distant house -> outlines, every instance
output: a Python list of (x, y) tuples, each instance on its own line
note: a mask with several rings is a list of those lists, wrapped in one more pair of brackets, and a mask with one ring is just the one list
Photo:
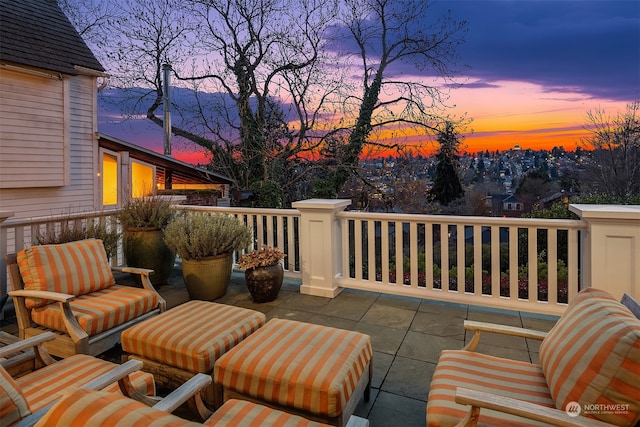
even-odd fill
[[(159, 188), (156, 174), (161, 173), (162, 185), (170, 177), (183, 178), (191, 184), (217, 185), (224, 197), (228, 197), (229, 179), (202, 171), (170, 158), (163, 159), (123, 141), (111, 141), (98, 133), (97, 106), (98, 88), (109, 76), (54, 0), (1, 0), (0, 8), (0, 210), (12, 212), (15, 218), (44, 216), (72, 210), (76, 212), (99, 210), (110, 207), (118, 207), (128, 195), (137, 195), (134, 183), (147, 182), (154, 192)], [(107, 199), (106, 188), (115, 198)]]
[(506, 216), (509, 217), (520, 217), (524, 212), (524, 202), (516, 195), (502, 194), (504, 195), (491, 195), (487, 197), (487, 204), (491, 210), (491, 216), (498, 217)]

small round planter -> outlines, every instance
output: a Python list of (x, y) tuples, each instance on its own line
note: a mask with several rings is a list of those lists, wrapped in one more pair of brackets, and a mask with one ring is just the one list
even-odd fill
[(245, 280), (253, 301), (259, 303), (269, 302), (275, 300), (278, 295), (282, 285), (284, 274), (282, 264), (278, 263), (271, 266), (245, 270)]
[(191, 299), (202, 300), (213, 300), (221, 297), (226, 294), (231, 275), (233, 262), (232, 253), (220, 255), (194, 260), (182, 259), (182, 266), (183, 276), (186, 288)]

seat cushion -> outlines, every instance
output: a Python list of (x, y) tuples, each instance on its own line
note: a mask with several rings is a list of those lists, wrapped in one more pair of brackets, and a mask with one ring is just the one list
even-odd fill
[(53, 426), (66, 427), (73, 425), (88, 427), (134, 426), (139, 427), (147, 426), (164, 427), (199, 426), (199, 424), (187, 421), (171, 414), (147, 406), (139, 402), (114, 393), (79, 389), (71, 389), (64, 394), (63, 398), (52, 407), (35, 425), (51, 427)]
[[(540, 348), (539, 359), (557, 409), (564, 409), (569, 402), (578, 402), (582, 408), (581, 414), (617, 425), (634, 425), (640, 421), (640, 321), (626, 307), (603, 290), (588, 288), (578, 293), (565, 312), (543, 341)], [(598, 405), (622, 405), (621, 410), (608, 410), (606, 406)]]
[[(24, 289), (47, 291), (76, 295), (82, 295), (112, 286), (115, 282), (102, 241), (98, 239), (89, 239), (61, 244), (33, 246), (17, 253), (17, 262), (24, 284)], [(41, 307), (51, 302), (46, 300), (27, 299), (26, 304), (27, 308)]]
[(312, 421), (302, 417), (247, 401), (241, 400), (231, 399), (221, 406), (204, 424), (208, 426), (223, 427), (235, 427), (239, 426), (248, 427), (254, 426), (303, 427), (319, 427), (328, 425)]
[(336, 417), (342, 414), (342, 410), (351, 397), (362, 375), (368, 375), (367, 367), (372, 357), (370, 336), (361, 333), (283, 319), (273, 319), (220, 358), (214, 366), (214, 382), (232, 390), (260, 400), (298, 409), (327, 417)]
[(1, 419), (4, 425), (10, 425), (31, 414), (30, 408), (26, 398), (19, 386), (7, 371), (0, 365), (0, 388), (2, 392), (0, 395), (0, 421)]
[[(79, 296), (69, 304), (81, 327), (91, 336), (110, 329), (158, 308), (158, 294), (150, 290), (120, 285), (115, 285), (92, 293)], [(41, 307), (32, 309), (32, 320), (38, 324), (54, 330), (65, 331), (62, 313), (58, 304), (51, 304)]]
[[(462, 350), (446, 350), (441, 353), (430, 387), (426, 415), (427, 425), (432, 427), (453, 426), (463, 419), (470, 410), (470, 406), (457, 404), (455, 400), (456, 387), (463, 387), (497, 394), (549, 407), (555, 407), (548, 389), (542, 370), (538, 365)], [(492, 410), (482, 409), (480, 413), (479, 425), (506, 426), (542, 426), (547, 424), (538, 423)]]
[[(87, 355), (74, 355), (42, 368), (16, 379), (16, 383), (21, 390), (33, 412), (37, 411), (59, 398), (66, 389), (83, 385), (117, 367), (116, 364)], [(152, 374), (139, 371), (129, 375), (133, 386), (143, 394), (151, 396), (155, 395), (155, 385)], [(118, 384), (114, 383), (105, 390), (112, 392), (119, 392)]]
[(194, 373), (211, 373), (216, 360), (225, 353), (266, 323), (266, 316), (258, 311), (222, 304), (194, 300), (178, 306), (159, 315), (133, 326), (122, 333), (121, 340), (123, 351)]

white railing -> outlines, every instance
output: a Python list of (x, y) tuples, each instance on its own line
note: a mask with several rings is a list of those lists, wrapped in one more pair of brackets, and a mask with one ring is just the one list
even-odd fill
[(280, 209), (225, 207), (181, 206), (176, 207), (182, 211), (197, 212), (213, 214), (230, 214), (239, 218), (253, 230), (254, 238), (253, 249), (266, 245), (279, 248), (285, 253), (284, 263), (285, 277), (300, 279), (300, 266), (299, 233), (299, 223), (300, 213), (294, 209)]
[(424, 298), (505, 308), (517, 307), (522, 310), (553, 313), (561, 312), (579, 289), (579, 254), (580, 232), (586, 230), (586, 222), (575, 220), (553, 220), (421, 215), (380, 214), (356, 212), (341, 212), (336, 215), (342, 223), (342, 230), (348, 230), (342, 237), (342, 273), (339, 286)]
[[(345, 211), (350, 201), (313, 199), (294, 203), (294, 209), (263, 209), (223, 207), (177, 206), (182, 211), (231, 214), (240, 218), (254, 229), (254, 248), (264, 244), (277, 247), (285, 252), (286, 273), (288, 277), (301, 279), (301, 293), (331, 297), (348, 288), (475, 305), (560, 315), (577, 292), (587, 286), (603, 287), (617, 297), (627, 292), (638, 299), (640, 270), (640, 207), (605, 207), (598, 205), (571, 205), (571, 209), (581, 216), (582, 220), (555, 220), (370, 213)], [(8, 289), (5, 255), (36, 243), (37, 235), (73, 225), (85, 227), (92, 221), (104, 221), (113, 229), (120, 230), (114, 212), (92, 212), (33, 219), (8, 219), (0, 224), (0, 297), (5, 297)], [(112, 263), (121, 264), (123, 259), (121, 245)]]

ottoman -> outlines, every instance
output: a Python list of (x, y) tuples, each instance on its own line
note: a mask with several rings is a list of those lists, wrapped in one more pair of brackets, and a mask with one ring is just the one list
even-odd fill
[(370, 392), (372, 372), (372, 352), (370, 336), (361, 333), (284, 319), (272, 319), (261, 328), (217, 360), (214, 366), (213, 380), (217, 398), (221, 398), (217, 405), (232, 398), (248, 400), (329, 424), (343, 426), (354, 412), (362, 394), (368, 402)]
[[(153, 374), (157, 385), (171, 389), (177, 388), (197, 373), (212, 374), (214, 364), (216, 360), (267, 322), (266, 316), (262, 313), (253, 310), (211, 302), (194, 300), (183, 304), (133, 326), (122, 332), (121, 343), (124, 354), (123, 359), (136, 359), (143, 362), (145, 371)], [(213, 407), (218, 399), (214, 398), (212, 385), (204, 395), (205, 402)]]

